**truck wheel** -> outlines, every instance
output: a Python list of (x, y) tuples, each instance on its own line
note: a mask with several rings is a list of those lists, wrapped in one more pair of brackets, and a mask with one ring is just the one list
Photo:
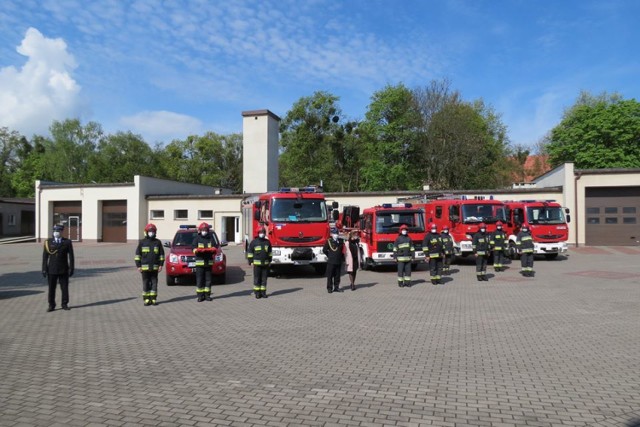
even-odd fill
[(166, 278), (166, 282), (167, 286), (174, 286), (176, 283), (176, 278), (172, 276), (166, 275), (165, 274)]
[(514, 242), (510, 242), (509, 245), (509, 258), (513, 260), (518, 260), (519, 258), (519, 256), (517, 252), (516, 247)]
[(324, 263), (319, 263), (315, 264), (312, 264), (313, 267), (317, 275), (324, 275), (326, 272), (326, 264)]
[(548, 260), (552, 260), (557, 258), (558, 254), (559, 253), (553, 253), (549, 254), (545, 254), (545, 258)]

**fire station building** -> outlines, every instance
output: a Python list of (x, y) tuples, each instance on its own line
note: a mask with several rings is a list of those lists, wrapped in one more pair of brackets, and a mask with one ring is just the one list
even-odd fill
[[(152, 222), (158, 226), (158, 239), (170, 240), (180, 225), (196, 225), (203, 221), (211, 224), (223, 241), (239, 243), (243, 241), (241, 214), (241, 203), (244, 196), (277, 190), (278, 182), (278, 137), (279, 117), (268, 110), (243, 111), (243, 194), (230, 194), (229, 190), (135, 175), (133, 183), (107, 184), (70, 184), (35, 181), (35, 234), (38, 241), (49, 236), (53, 224), (65, 224), (65, 237), (84, 242), (132, 242), (142, 238), (145, 223)], [(570, 210), (569, 244), (627, 246), (640, 244), (640, 169), (615, 169), (577, 170), (572, 163), (565, 163), (528, 183), (513, 188), (478, 190), (472, 192), (446, 191), (453, 194), (482, 195), (500, 200), (554, 200)], [(401, 192), (326, 193), (327, 200), (338, 202), (340, 206), (358, 205), (361, 209), (412, 197), (434, 195), (433, 191), (405, 191)]]

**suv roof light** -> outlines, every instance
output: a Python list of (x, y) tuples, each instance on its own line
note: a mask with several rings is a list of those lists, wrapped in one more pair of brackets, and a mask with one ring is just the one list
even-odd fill
[(197, 228), (196, 225), (191, 225), (183, 224), (178, 227), (181, 229), (193, 229)]

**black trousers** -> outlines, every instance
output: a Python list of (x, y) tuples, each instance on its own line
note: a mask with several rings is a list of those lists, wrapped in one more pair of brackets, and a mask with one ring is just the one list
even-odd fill
[(196, 277), (196, 288), (198, 294), (203, 293), (210, 293), (211, 291), (212, 274), (210, 265), (203, 267), (196, 267), (195, 275)]
[(487, 265), (487, 259), (486, 255), (476, 255), (476, 274), (478, 275), (486, 273)]
[(407, 262), (399, 261), (397, 263), (397, 276), (398, 284), (404, 284), (409, 285), (411, 281), (411, 261)]
[(55, 297), (56, 299), (56, 291), (57, 283), (59, 282), (61, 290), (62, 298), (61, 302), (63, 306), (67, 306), (69, 302), (69, 294), (68, 290), (69, 278), (68, 274), (62, 274), (58, 275), (54, 274), (48, 274), (48, 299), (49, 307), (55, 308), (56, 304)]
[(442, 271), (443, 261), (442, 257), (438, 257), (436, 258), (429, 258), (429, 260), (430, 276), (432, 280), (440, 280), (441, 278)]
[(523, 271), (533, 271), (534, 257), (534, 256), (533, 252), (523, 252), (521, 255), (521, 267)]
[(158, 271), (143, 271), (141, 274), (142, 278), (143, 292), (143, 297), (145, 298), (150, 297), (155, 300), (157, 296), (158, 275)]
[(326, 272), (327, 282), (327, 290), (335, 290), (339, 289), (340, 282), (340, 278), (342, 266), (341, 264), (327, 264)]
[(269, 269), (269, 266), (263, 266), (253, 265), (253, 279), (254, 291), (266, 291), (267, 281)]
[(494, 267), (503, 267), (506, 259), (505, 255), (502, 249), (497, 249), (493, 252), (494, 256)]

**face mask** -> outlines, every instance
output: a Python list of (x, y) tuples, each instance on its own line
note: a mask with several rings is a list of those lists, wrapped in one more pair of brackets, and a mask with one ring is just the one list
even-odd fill
[(481, 228), (480, 231), (481, 233), (485, 233), (486, 231), (486, 229), (485, 228)]
[(444, 230), (443, 232), (444, 234), (448, 234), (450, 232), (448, 230)]
[(432, 233), (437, 233), (437, 230), (436, 229), (432, 229), (431, 232)]
[(499, 225), (497, 228), (498, 231), (501, 231), (502, 229), (501, 225), (500, 227)]
[(203, 230), (202, 232), (201, 230), (201, 234), (204, 238), (206, 235), (207, 237), (208, 231)]
[(155, 236), (155, 232), (148, 232), (148, 236), (149, 238), (153, 238)]
[(60, 238), (61, 233), (57, 231), (56, 231), (54, 232), (53, 233), (53, 237), (57, 239)]
[(337, 241), (339, 236), (338, 234), (332, 234), (332, 238)]
[(407, 235), (408, 234), (407, 230), (402, 230), (401, 233), (403, 235)]
[(265, 234), (264, 233), (260, 233), (258, 234), (259, 238), (264, 238), (265, 236)]

